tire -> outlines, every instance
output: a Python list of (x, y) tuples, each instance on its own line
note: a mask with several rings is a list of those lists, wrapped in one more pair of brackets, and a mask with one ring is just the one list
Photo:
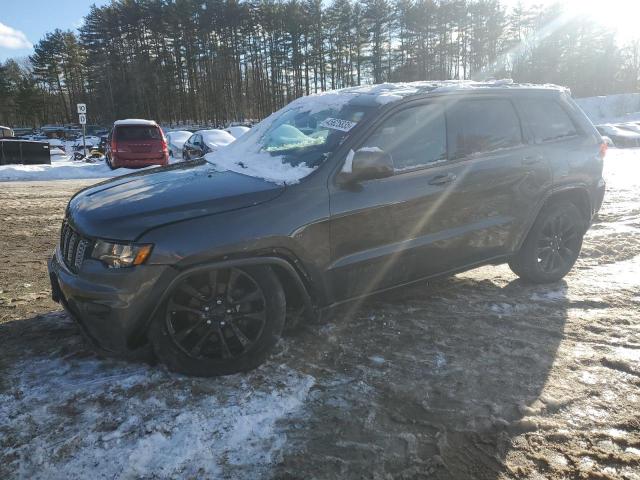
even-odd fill
[(567, 202), (552, 203), (544, 207), (536, 219), (520, 250), (509, 262), (509, 266), (514, 273), (524, 280), (533, 283), (548, 283), (555, 282), (563, 278), (572, 268), (580, 253), (584, 234), (586, 230), (583, 215), (573, 203)]
[(107, 156), (106, 158), (106, 162), (108, 166), (111, 170), (113, 170), (117, 167), (114, 167), (110, 158), (110, 157)]
[(188, 375), (205, 377), (227, 375), (252, 370), (264, 362), (280, 338), (285, 323), (286, 305), (284, 291), (274, 272), (267, 265), (210, 271), (185, 278), (169, 293), (160, 313), (152, 322), (149, 332), (149, 339), (159, 360), (166, 365), (169, 370)]

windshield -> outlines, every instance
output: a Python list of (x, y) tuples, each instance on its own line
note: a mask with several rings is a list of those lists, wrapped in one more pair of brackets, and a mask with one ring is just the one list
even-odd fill
[(262, 151), (274, 154), (280, 154), (283, 160), (293, 165), (304, 163), (310, 167), (318, 166), (322, 161), (326, 153), (333, 151), (353, 128), (363, 119), (368, 110), (363, 107), (345, 106), (338, 110), (328, 109), (317, 112), (310, 111), (302, 107), (287, 110), (273, 120), (259, 142)]
[(279, 111), (268, 117), (227, 147), (205, 157), (209, 162), (226, 169), (280, 183), (295, 183), (312, 172), (327, 158), (328, 154), (335, 150), (355, 126), (365, 118), (375, 107), (349, 104), (353, 96), (347, 97), (324, 95), (301, 98)]

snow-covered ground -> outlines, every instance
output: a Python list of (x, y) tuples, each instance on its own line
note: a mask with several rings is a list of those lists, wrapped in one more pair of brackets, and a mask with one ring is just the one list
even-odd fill
[[(83, 179), (101, 179), (124, 175), (133, 172), (140, 171), (140, 169), (119, 168), (112, 171), (106, 163), (103, 156), (90, 162), (82, 160), (73, 160), (73, 148), (77, 141), (62, 142), (58, 141), (51, 141), (51, 165), (0, 165), (0, 181), (29, 181)], [(183, 159), (170, 157), (170, 163), (175, 163)], [(57, 147), (62, 144), (65, 148), (64, 152)], [(98, 136), (93, 138), (99, 141)]]
[[(205, 382), (176, 375), (151, 367), (65, 354), (53, 357), (34, 357), (17, 364), (5, 379), (13, 385), (10, 394), (0, 394), (0, 432), (15, 432), (11, 446), (3, 445), (2, 458), (15, 460), (21, 478), (37, 479), (128, 478), (224, 478), (232, 473), (235, 478), (263, 478), (270, 466), (281, 459), (288, 438), (279, 423), (304, 414), (304, 404), (315, 379), (275, 362), (246, 376), (229, 377)], [(53, 329), (61, 317), (54, 314), (47, 318)], [(59, 415), (68, 417), (61, 425)]]

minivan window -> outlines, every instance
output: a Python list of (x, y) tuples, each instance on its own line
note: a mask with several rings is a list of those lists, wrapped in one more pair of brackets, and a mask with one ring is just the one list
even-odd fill
[(576, 135), (577, 131), (569, 116), (557, 102), (551, 99), (530, 99), (520, 99), (518, 103), (521, 107), (523, 118), (530, 129), (536, 143), (559, 139)]
[(522, 135), (519, 119), (511, 102), (505, 99), (482, 99), (478, 100), (462, 100), (451, 105), (447, 112), (448, 139), (450, 158), (454, 159), (481, 152), (488, 152), (503, 148), (511, 147), (522, 143)]
[(407, 170), (446, 160), (446, 129), (444, 112), (441, 105), (435, 104), (429, 104), (409, 108), (393, 114), (378, 127), (365, 143), (366, 147), (378, 147), (390, 155), (394, 163), (394, 169), (398, 171)]
[(160, 129), (153, 126), (127, 126), (125, 127), (118, 127), (116, 130), (116, 137), (118, 141), (129, 141), (152, 140), (157, 140), (161, 139)]

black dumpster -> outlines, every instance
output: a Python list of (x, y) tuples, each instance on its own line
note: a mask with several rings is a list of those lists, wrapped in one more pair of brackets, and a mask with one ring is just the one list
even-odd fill
[(44, 142), (10, 139), (0, 139), (0, 165), (15, 164), (50, 164), (51, 162), (49, 146), (48, 142)]

